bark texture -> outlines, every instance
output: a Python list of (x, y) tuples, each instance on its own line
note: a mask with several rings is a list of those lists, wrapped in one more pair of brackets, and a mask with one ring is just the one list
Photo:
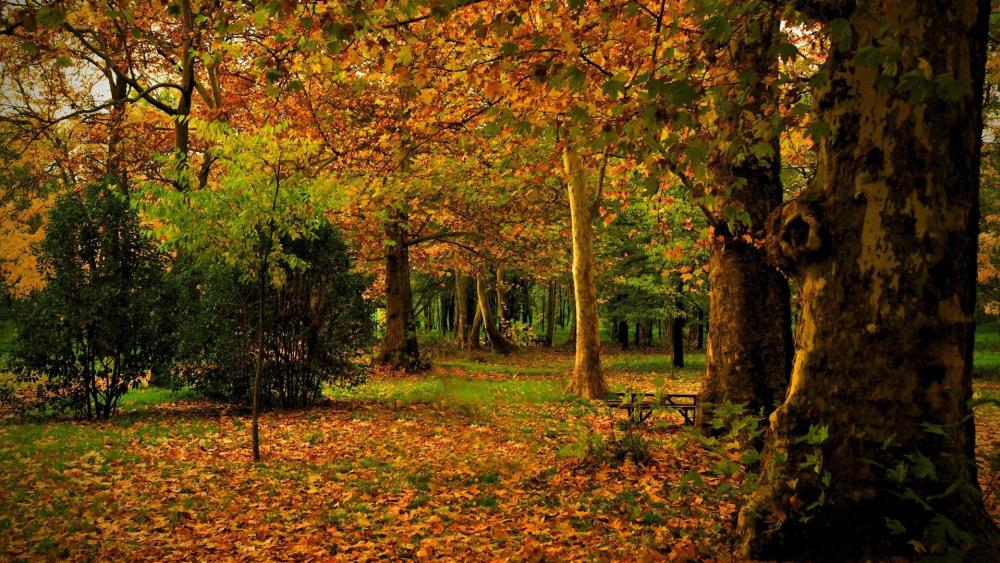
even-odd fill
[(391, 243), (385, 247), (386, 301), (386, 332), (378, 358), (378, 363), (402, 369), (411, 372), (420, 371), (427, 368), (420, 358), (413, 311), (405, 215), (397, 212), (391, 221), (386, 224), (385, 231), (386, 239)]
[[(799, 2), (820, 18), (845, 17), (851, 33), (841, 31), (825, 67), (826, 85), (817, 90), (818, 118), (831, 129), (820, 145), (816, 179), (802, 197), (780, 207), (769, 220), (767, 249), (787, 273), (797, 278), (801, 293), (801, 309), (791, 381), (786, 400), (770, 417), (761, 485), (738, 519), (745, 555), (765, 560), (916, 558), (911, 538), (942, 553), (946, 559), (998, 560), (1000, 536), (983, 505), (974, 458), (974, 428), (970, 408), (977, 238), (981, 107), (989, 0), (875, 0), (868, 2)], [(895, 77), (925, 77), (931, 86), (917, 94), (870, 64), (859, 64), (858, 52), (872, 45), (893, 46)], [(969, 536), (942, 534), (951, 525)], [(906, 531), (892, 535), (889, 526)]]
[(571, 212), (573, 247), (573, 271), (576, 314), (573, 321), (576, 328), (575, 366), (568, 392), (590, 399), (603, 399), (607, 396), (608, 390), (601, 368), (600, 359), (600, 340), (597, 295), (595, 280), (595, 262), (593, 248), (593, 220), (597, 195), (589, 185), (581, 160), (572, 143), (568, 142), (564, 150), (564, 162)]
[[(723, 205), (742, 209), (749, 216), (749, 223), (744, 225), (721, 223), (716, 225), (710, 250), (709, 277), (711, 292), (709, 310), (710, 333), (706, 358), (707, 371), (701, 392), (703, 403), (707, 405), (729, 403), (746, 405), (748, 412), (762, 412), (767, 416), (784, 399), (790, 374), (793, 345), (790, 317), (790, 291), (786, 280), (751, 241), (763, 233), (768, 216), (782, 201), (777, 91), (778, 59), (774, 46), (780, 22), (780, 12), (763, 5), (743, 20), (744, 25), (735, 29), (729, 51), (734, 69), (748, 72), (755, 79), (749, 88), (738, 87), (738, 93), (747, 97), (740, 105), (742, 111), (732, 113), (728, 125), (736, 132), (744, 148), (763, 144), (770, 147), (771, 156), (747, 154), (737, 163), (729, 154), (715, 154), (712, 168), (717, 181), (728, 189), (719, 194)], [(711, 419), (711, 406), (705, 408), (702, 423)], [(747, 123), (746, 115), (752, 115), (756, 126)]]

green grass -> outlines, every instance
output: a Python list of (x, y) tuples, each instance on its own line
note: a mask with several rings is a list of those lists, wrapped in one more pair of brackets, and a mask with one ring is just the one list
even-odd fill
[(686, 365), (682, 368), (674, 368), (671, 355), (665, 353), (635, 354), (626, 352), (610, 358), (604, 362), (605, 371), (612, 372), (656, 373), (666, 376), (678, 372), (705, 369), (705, 358), (703, 353), (686, 353), (684, 359)]
[(385, 381), (375, 381), (350, 388), (336, 387), (329, 388), (327, 393), (332, 399), (409, 403), (424, 403), (441, 402), (454, 405), (489, 405), (503, 403), (535, 403), (557, 401), (563, 397), (563, 382), (556, 380), (519, 380), (489, 381), (452, 377), (443, 377), (430, 379)]
[(1000, 334), (997, 323), (991, 321), (982, 323), (977, 326), (973, 356), (973, 364), (976, 372), (988, 378), (1000, 377)]
[(131, 412), (144, 409), (150, 406), (175, 402), (186, 399), (193, 398), (196, 394), (189, 388), (184, 388), (177, 390), (155, 387), (148, 387), (129, 391), (120, 399), (120, 408), (121, 412)]
[(479, 373), (513, 375), (550, 375), (564, 373), (572, 366), (569, 362), (561, 362), (555, 365), (541, 366), (531, 366), (509, 365), (482, 362), (474, 360), (458, 359), (454, 360), (438, 361), (436, 365), (442, 367), (460, 368), (468, 372)]

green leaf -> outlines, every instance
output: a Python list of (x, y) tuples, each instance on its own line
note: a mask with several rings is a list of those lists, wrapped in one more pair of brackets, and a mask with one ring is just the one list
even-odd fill
[(751, 154), (759, 160), (764, 161), (769, 160), (775, 156), (774, 148), (771, 143), (763, 142), (758, 142), (750, 147)]
[(906, 532), (906, 528), (899, 520), (890, 518), (886, 518), (886, 525), (889, 531), (893, 535), (900, 535)]
[(777, 53), (780, 59), (784, 61), (788, 61), (797, 57), (799, 53), (798, 48), (793, 44), (789, 42), (779, 42), (776, 47)]
[(730, 476), (736, 473), (739, 469), (739, 465), (731, 460), (727, 459), (723, 459), (715, 464), (712, 469), (713, 474), (720, 475)]
[(55, 27), (60, 25), (66, 20), (66, 15), (64, 11), (55, 7), (41, 7), (38, 11), (35, 17), (37, 23), (45, 27)]
[(906, 454), (906, 458), (912, 463), (913, 474), (918, 478), (925, 479), (937, 480), (936, 468), (932, 460), (931, 460), (919, 452)]
[(565, 79), (573, 90), (578, 92), (582, 90), (585, 84), (585, 74), (580, 68), (574, 65), (567, 68), (564, 72)]
[(849, 49), (852, 40), (853, 32), (850, 24), (848, 20), (843, 18), (837, 18), (830, 21), (827, 27), (830, 37), (831, 43), (837, 50), (845, 51)]
[(682, 81), (674, 81), (665, 86), (664, 91), (666, 98), (676, 105), (686, 105), (694, 101), (698, 98), (698, 92), (690, 85), (686, 82)]
[(611, 99), (617, 99), (619, 94), (623, 93), (625, 89), (625, 83), (621, 80), (613, 77), (608, 79), (602, 87), (602, 91)]

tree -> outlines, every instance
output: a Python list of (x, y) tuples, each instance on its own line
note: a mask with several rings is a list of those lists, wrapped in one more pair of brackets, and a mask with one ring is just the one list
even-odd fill
[(113, 191), (113, 181), (88, 186), (80, 193), (61, 196), (50, 213), (48, 228), (39, 248), (39, 261), (44, 273), (44, 287), (31, 293), (19, 309), (17, 338), (10, 362), (22, 380), (44, 381), (51, 398), (90, 417), (108, 418), (115, 411), (123, 394), (137, 386), (148, 371), (163, 369), (170, 361), (173, 349), (173, 321), (168, 308), (175, 299), (164, 282), (165, 260), (143, 231), (128, 201)]
[[(258, 396), (260, 407), (302, 408), (322, 401), (324, 385), (359, 383), (365, 374), (357, 361), (358, 352), (370, 344), (372, 336), (371, 305), (362, 296), (369, 281), (367, 277), (352, 271), (348, 250), (334, 226), (325, 223), (309, 236), (293, 239), (286, 237), (279, 241), (284, 251), (303, 267), (282, 266), (284, 281), (278, 288), (267, 288), (260, 295), (259, 280), (246, 281), (237, 269), (223, 265), (205, 266), (182, 259), (174, 263), (171, 274), (178, 276), (178, 285), (198, 290), (184, 292), (178, 307), (179, 322), (176, 384), (189, 386), (210, 398), (252, 406), (252, 379), (246, 376), (255, 372), (257, 357), (263, 358)], [(265, 354), (256, 354), (256, 343), (262, 337)], [(258, 308), (262, 304), (264, 317), (258, 327)]]
[(379, 363), (401, 368), (407, 371), (421, 371), (427, 367), (420, 357), (413, 311), (412, 292), (410, 279), (409, 244), (406, 225), (406, 215), (395, 209), (390, 210), (391, 219), (385, 223), (385, 232), (386, 324), (386, 331), (378, 358)]
[(915, 2), (884, 0), (863, 3), (813, 0), (796, 3), (808, 17), (822, 23), (830, 35), (831, 52), (817, 80), (817, 129), (820, 147), (816, 177), (802, 196), (782, 205), (768, 220), (768, 252), (799, 285), (801, 306), (791, 384), (786, 400), (770, 417), (761, 485), (739, 516), (744, 553), (752, 558), (777, 559), (912, 557), (915, 544), (952, 559), (993, 560), (1000, 551), (1000, 534), (984, 507), (976, 476), (973, 417), (970, 409), (975, 292), (982, 101), (989, 1), (981, 0)]
[[(749, 412), (769, 414), (785, 397), (793, 349), (788, 283), (768, 261), (764, 251), (756, 247), (755, 238), (761, 237), (767, 217), (783, 200), (783, 192), (780, 174), (778, 60), (780, 14), (772, 6), (760, 3), (732, 21), (737, 24), (720, 57), (732, 74), (735, 87), (718, 87), (726, 103), (720, 127), (732, 140), (728, 148), (715, 151), (711, 172), (717, 189), (707, 191), (719, 198), (719, 207), (736, 208), (742, 219), (731, 209), (714, 219), (709, 268), (712, 295), (709, 304), (710, 331), (706, 359), (706, 375), (701, 391), (702, 401), (708, 404), (744, 404)], [(706, 408), (702, 423), (711, 418), (711, 408)]]
[(597, 292), (595, 282), (595, 264), (593, 248), (593, 219), (599, 200), (599, 188), (589, 181), (579, 155), (572, 141), (566, 141), (563, 157), (570, 203), (573, 238), (573, 272), (575, 296), (575, 321), (576, 331), (575, 365), (568, 391), (590, 399), (604, 399), (609, 391), (600, 366), (600, 326), (598, 316)]
[[(506, 354), (510, 353), (512, 349), (512, 345), (503, 335), (500, 330), (499, 322), (489, 303), (486, 284), (483, 280), (484, 276), (482, 273), (477, 273), (475, 277), (475, 285), (479, 315), (482, 320), (482, 324), (492, 348), (496, 353)], [(498, 302), (498, 310), (502, 307)]]
[(206, 270), (220, 263), (235, 269), (243, 282), (256, 284), (257, 319), (256, 342), (245, 341), (244, 345), (254, 351), (254, 372), (251, 387), (253, 419), (251, 432), (254, 461), (259, 461), (259, 387), (263, 376), (265, 347), (264, 322), (265, 297), (268, 292), (281, 289), (288, 279), (288, 272), (305, 268), (308, 264), (290, 251), (282, 242), (314, 237), (325, 222), (325, 213), (335, 195), (332, 183), (316, 178), (311, 163), (318, 151), (318, 143), (307, 136), (296, 136), (287, 122), (264, 125), (252, 133), (242, 133), (223, 123), (195, 120), (192, 125), (202, 137), (212, 142), (214, 156), (225, 165), (225, 172), (212, 188), (187, 192), (150, 185), (144, 210), (159, 221), (157, 232), (165, 246), (192, 257)]

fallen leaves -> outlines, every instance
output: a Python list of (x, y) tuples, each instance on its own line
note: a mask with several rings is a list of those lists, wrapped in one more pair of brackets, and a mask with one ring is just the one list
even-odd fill
[[(351, 400), (305, 411), (270, 413), (262, 421), (265, 465), (254, 467), (247, 462), (247, 417), (231, 410), (201, 401), (167, 404), (104, 423), (58, 423), (0, 426), (0, 557), (136, 560), (240, 559), (245, 560), (394, 559), (509, 560), (619, 559), (653, 561), (685, 561), (730, 557), (733, 546), (730, 526), (741, 502), (737, 493), (719, 494), (722, 479), (709, 470), (718, 459), (697, 447), (674, 447), (679, 426), (649, 424), (644, 432), (654, 445), (649, 465), (597, 466), (558, 452), (591, 432), (615, 432), (607, 412), (568, 401), (496, 401), (473, 409), (443, 402), (415, 403)], [(982, 448), (996, 440), (1000, 413), (997, 408), (979, 417)], [(683, 485), (691, 471), (706, 483), (705, 488)], [(631, 384), (653, 384), (643, 376), (633, 376)], [(529, 378), (559, 378), (559, 374), (539, 373)], [(498, 374), (498, 381), (517, 379), (517, 374)]]

